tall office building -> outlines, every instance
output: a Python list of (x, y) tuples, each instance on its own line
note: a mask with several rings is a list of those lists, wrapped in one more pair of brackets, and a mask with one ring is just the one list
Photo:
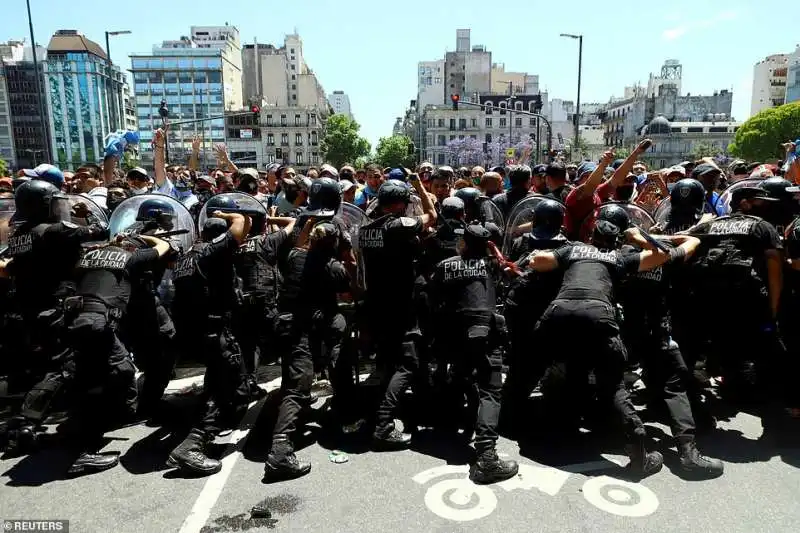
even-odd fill
[(182, 160), (191, 150), (191, 142), (195, 135), (200, 136), (206, 146), (225, 141), (225, 121), (223, 117), (225, 110), (237, 110), (242, 107), (241, 56), (237, 29), (232, 26), (215, 27), (192, 27), (192, 36), (164, 42), (153, 47), (152, 55), (131, 55), (136, 111), (141, 139), (140, 154), (144, 160), (152, 160), (152, 149), (150, 145), (154, 131), (163, 125), (159, 111), (162, 100), (166, 103), (169, 120), (174, 122), (212, 117), (220, 117), (204, 121), (177, 125), (169, 129), (169, 154), (172, 161)]
[(788, 54), (775, 54), (768, 57), (754, 66), (753, 88), (751, 104), (751, 115), (755, 115), (762, 110), (783, 105), (785, 101), (789, 58)]
[(328, 96), (328, 100), (332, 108), (334, 113), (346, 115), (350, 118), (353, 118), (351, 111), (349, 96), (342, 91), (335, 91), (330, 95)]
[(97, 163), (102, 159), (105, 137), (108, 133), (124, 127), (124, 112), (123, 91), (125, 76), (118, 67), (112, 65), (103, 49), (96, 43), (74, 30), (59, 30), (50, 40), (47, 50), (47, 57), (43, 64), (48, 117), (50, 130), (52, 162), (64, 169), (75, 169), (86, 163)]
[(789, 56), (789, 62), (787, 72), (787, 79), (785, 103), (791, 103), (800, 101), (800, 45), (798, 45), (794, 53)]

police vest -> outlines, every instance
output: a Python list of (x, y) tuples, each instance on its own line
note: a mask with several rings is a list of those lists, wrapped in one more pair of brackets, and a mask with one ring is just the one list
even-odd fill
[(583, 261), (590, 261), (603, 263), (616, 268), (619, 264), (619, 254), (614, 250), (601, 250), (593, 246), (584, 244), (577, 244), (571, 248), (569, 255), (567, 257), (568, 264), (572, 264)]
[(386, 215), (360, 228), (358, 238), (359, 249), (364, 259), (365, 266), (366, 284), (369, 289), (368, 295), (380, 294), (385, 295), (389, 294), (412, 298), (413, 294), (416, 251), (416, 245), (410, 240), (393, 238), (392, 232), (393, 228), (390, 224), (397, 221), (404, 226), (410, 224), (416, 224), (416, 220), (394, 215)]
[[(86, 276), (90, 276), (98, 272), (107, 273), (112, 275), (117, 286), (125, 280), (126, 274), (126, 266), (133, 254), (130, 252), (116, 246), (107, 246), (87, 251), (82, 255), (77, 264), (76, 268), (79, 280)], [(96, 296), (110, 306), (123, 311), (126, 307), (127, 302), (117, 297), (118, 291), (100, 281)], [(113, 293), (107, 294), (102, 293), (104, 288), (110, 289)]]
[(755, 235), (756, 225), (763, 219), (748, 215), (736, 215), (717, 218), (709, 223), (708, 232), (702, 238), (702, 253), (698, 256), (696, 264), (699, 276), (698, 282), (702, 282), (709, 289), (720, 289), (728, 292), (735, 288), (753, 287), (757, 284), (763, 284), (755, 264), (759, 250)]
[(17, 261), (19, 261), (32, 253), (37, 246), (41, 243), (44, 234), (51, 225), (44, 223), (35, 226), (27, 230), (17, 231), (12, 234), (8, 240), (8, 248), (7, 255)]
[(198, 255), (207, 244), (201, 243), (196, 245), (177, 261), (175, 267), (172, 272), (175, 291), (174, 311), (177, 318), (190, 320), (207, 317), (211, 310), (209, 289), (207, 277), (200, 267), (198, 260)]
[(278, 283), (278, 274), (276, 265), (270, 264), (264, 255), (263, 247), (265, 236), (250, 237), (240, 246), (234, 257), (234, 266), (237, 274), (242, 280), (242, 290), (247, 293), (267, 294), (274, 298)]
[(496, 303), (495, 298), (495, 280), (492, 274), (492, 265), (488, 257), (467, 258), (456, 255), (437, 264), (437, 271), (435, 277), (442, 284), (441, 291), (443, 298), (441, 303), (447, 308), (454, 311), (494, 311)]
[(514, 278), (510, 281), (506, 301), (507, 308), (512, 307), (523, 307), (532, 324), (539, 319), (558, 293), (563, 277), (563, 272), (559, 269), (548, 272), (537, 272), (528, 268), (526, 257), (535, 250), (552, 251), (569, 244), (567, 240), (540, 240), (533, 238), (529, 233), (520, 237), (519, 248), (514, 250), (515, 254), (520, 254), (518, 264), (523, 274)]

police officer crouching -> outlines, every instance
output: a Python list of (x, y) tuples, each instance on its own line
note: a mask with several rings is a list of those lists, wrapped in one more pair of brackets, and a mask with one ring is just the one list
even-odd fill
[(213, 197), (205, 207), (211, 216), (205, 223), (201, 233), (202, 242), (196, 243), (179, 261), (173, 273), (176, 294), (173, 308), (177, 320), (190, 326), (195, 334), (186, 337), (190, 350), (200, 354), (206, 365), (204, 384), (208, 398), (205, 415), (181, 444), (171, 452), (167, 464), (194, 474), (213, 474), (221, 469), (221, 462), (206, 456), (206, 446), (231, 420), (241, 399), (237, 396), (243, 388), (245, 374), (240, 351), (231, 331), (232, 313), (240, 301), (236, 289), (237, 282), (233, 264), (234, 255), (244, 241), (250, 229), (250, 218), (240, 213), (216, 211), (222, 207), (215, 206)]
[[(466, 226), (459, 255), (447, 259), (438, 264), (429, 288), (433, 307), (444, 325), (436, 332), (450, 341), (441, 344), (450, 347), (456, 379), (462, 384), (471, 382), (475, 371), (479, 395), (479, 404), (475, 424), (477, 460), (470, 470), (470, 479), (477, 483), (493, 483), (511, 478), (518, 473), (518, 464), (513, 461), (503, 461), (497, 456), (496, 447), (502, 384), (502, 350), (505, 343), (503, 318), (495, 315), (496, 287), (502, 273), (497, 261), (488, 257), (487, 246), (491, 238), (491, 232), (478, 222)], [(461, 396), (470, 389), (468, 384), (461, 392)]]

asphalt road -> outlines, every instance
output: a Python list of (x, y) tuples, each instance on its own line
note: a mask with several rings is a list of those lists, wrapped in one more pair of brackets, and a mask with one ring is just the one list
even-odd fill
[[(660, 473), (639, 483), (626, 477), (620, 450), (587, 434), (566, 446), (525, 446), (522, 455), (518, 444), (501, 438), (498, 452), (521, 463), (520, 476), (501, 484), (479, 488), (466, 480), (469, 450), (463, 438), (424, 432), (417, 435), (411, 451), (374, 453), (360, 440), (334, 441), (312, 424), (299, 456), (312, 462), (312, 474), (294, 481), (263, 485), (261, 478), (271, 427), (274, 394), (251, 407), (238, 430), (217, 439), (218, 451), (224, 458), (222, 471), (206, 479), (181, 478), (164, 466), (168, 452), (182, 439), (186, 428), (176, 427), (171, 431), (140, 424), (115, 431), (104, 451), (121, 452), (121, 466), (103, 473), (72, 479), (62, 477), (71, 458), (62, 451), (50, 449), (25, 458), (0, 460), (0, 519), (69, 519), (72, 532), (191, 532), (222, 533), (238, 531), (390, 532), (397, 533), (483, 531), (568, 532), (797, 533), (800, 522), (800, 446), (789, 447), (763, 437), (759, 418), (743, 412), (721, 423), (717, 431), (701, 440), (701, 450), (726, 462), (724, 477), (702, 482), (685, 481), (672, 472), (677, 456), (668, 439), (661, 440), (668, 465)], [(250, 519), (250, 508), (261, 503), (271, 511), (271, 518)], [(191, 404), (191, 394), (173, 396), (169, 403), (177, 410)], [(333, 463), (328, 456), (335, 447), (346, 451), (349, 462)], [(655, 438), (664, 438), (667, 429), (659, 424), (648, 425)], [(186, 387), (189, 378), (171, 384), (172, 392)], [(278, 386), (274, 380), (264, 385), (272, 391)]]

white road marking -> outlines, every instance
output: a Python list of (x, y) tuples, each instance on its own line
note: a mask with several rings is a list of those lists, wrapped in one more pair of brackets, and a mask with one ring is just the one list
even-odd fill
[[(240, 428), (234, 431), (229, 437), (222, 461), (222, 467), (219, 472), (209, 477), (194, 504), (189, 514), (179, 529), (179, 533), (199, 533), (206, 523), (235, 465), (242, 453), (236, 447), (246, 439), (252, 426), (257, 419), (264, 404), (263, 400), (258, 408), (252, 409), (259, 402), (252, 402), (248, 407), (248, 411), (240, 424)], [(259, 384), (269, 392), (280, 388), (280, 377), (264, 385)]]

